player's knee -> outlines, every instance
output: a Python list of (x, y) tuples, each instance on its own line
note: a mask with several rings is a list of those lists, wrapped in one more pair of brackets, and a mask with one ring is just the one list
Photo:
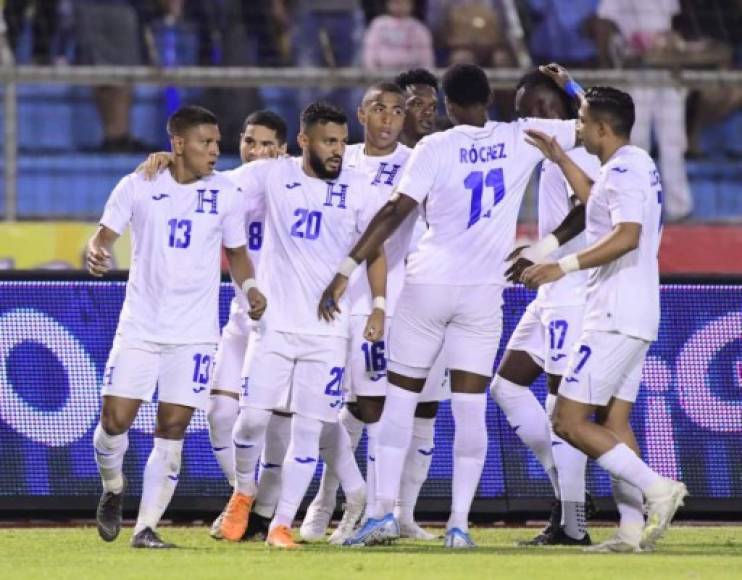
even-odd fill
[(173, 440), (179, 440), (184, 438), (186, 430), (188, 426), (190, 418), (186, 419), (178, 417), (158, 417), (155, 432), (155, 437)]
[(367, 424), (378, 422), (380, 420), (384, 406), (384, 397), (359, 397), (356, 406), (357, 414), (355, 415), (358, 419)]
[(104, 431), (109, 435), (113, 436), (122, 434), (128, 431), (131, 421), (129, 415), (114, 408), (108, 408), (104, 406), (100, 419), (100, 423)]
[(232, 428), (239, 412), (239, 402), (229, 397), (221, 395), (211, 395), (206, 415), (211, 430)]
[(552, 419), (552, 426), (555, 434), (570, 443), (575, 442), (576, 433), (578, 426), (577, 422), (571, 418), (567, 417), (565, 413), (561, 412), (557, 409)]
[(439, 405), (438, 401), (432, 401), (428, 402), (423, 402), (418, 404), (415, 411), (415, 417), (425, 419), (433, 419), (436, 417)]

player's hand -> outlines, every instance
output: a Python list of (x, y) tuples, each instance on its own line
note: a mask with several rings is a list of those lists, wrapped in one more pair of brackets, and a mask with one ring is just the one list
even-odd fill
[(551, 64), (539, 66), (539, 71), (553, 79), (563, 90), (567, 83), (571, 80), (571, 76), (565, 67), (562, 66), (557, 63), (549, 63)]
[(544, 155), (548, 159), (557, 164), (564, 159), (566, 155), (555, 137), (534, 129), (526, 129), (525, 132), (528, 136), (525, 140), (527, 143), (539, 149)]
[(156, 152), (149, 155), (146, 160), (139, 165), (136, 169), (136, 173), (142, 173), (146, 181), (151, 181), (158, 174), (168, 168), (169, 165), (173, 162), (173, 158), (169, 152)]
[(385, 315), (385, 311), (379, 308), (374, 308), (372, 312), (367, 319), (364, 331), (364, 339), (370, 342), (376, 342), (382, 339), (384, 335)]
[(558, 280), (564, 276), (564, 272), (561, 268), (558, 263), (551, 263), (535, 264), (525, 269), (520, 278), (525, 285), (530, 288), (535, 289), (545, 284)]
[(259, 320), (263, 315), (267, 307), (267, 298), (262, 294), (258, 288), (253, 287), (248, 290), (246, 297), (250, 307), (248, 314), (249, 317), (254, 320)]
[(508, 282), (515, 283), (522, 282), (522, 275), (525, 270), (534, 264), (532, 261), (522, 257), (518, 257), (505, 272), (506, 279)]
[(520, 256), (524, 249), (525, 249), (529, 246), (527, 245), (517, 246), (506, 258), (505, 261), (509, 262), (515, 260)]
[(338, 305), (348, 285), (348, 278), (338, 273), (337, 273), (322, 295), (318, 307), (318, 317), (328, 322), (334, 320), (336, 314), (342, 313)]
[(108, 250), (104, 247), (92, 244), (89, 243), (86, 254), (86, 265), (90, 274), (97, 277), (101, 277), (110, 270), (111, 266), (110, 260), (111, 256)]

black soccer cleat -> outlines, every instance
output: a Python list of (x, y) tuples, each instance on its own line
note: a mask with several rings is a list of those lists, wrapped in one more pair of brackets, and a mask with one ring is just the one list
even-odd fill
[(121, 529), (123, 501), (124, 495), (126, 488), (126, 479), (124, 479), (124, 485), (120, 494), (104, 491), (100, 497), (96, 513), (96, 520), (98, 533), (103, 540), (107, 542), (113, 542), (118, 536)]
[(548, 534), (543, 533), (530, 541), (521, 543), (518, 545), (537, 546), (588, 546), (592, 545), (591, 538), (587, 532), (580, 540), (567, 535), (562, 526), (558, 526)]
[(547, 542), (556, 529), (560, 528), (561, 522), (561, 502), (555, 499), (552, 503), (548, 524), (538, 533), (540, 534), (529, 540), (523, 540), (516, 542), (516, 546), (528, 546), (547, 545)]
[(131, 547), (135, 548), (152, 549), (167, 549), (176, 548), (176, 545), (164, 542), (151, 528), (148, 527), (131, 537)]
[(271, 519), (252, 512), (249, 519), (247, 528), (242, 538), (242, 541), (265, 541), (267, 538)]

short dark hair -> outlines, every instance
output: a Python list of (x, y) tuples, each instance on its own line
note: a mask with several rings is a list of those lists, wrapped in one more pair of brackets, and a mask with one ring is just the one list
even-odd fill
[(443, 91), (449, 101), (460, 106), (483, 105), (489, 105), (491, 90), (486, 74), (482, 68), (473, 64), (457, 64), (448, 68), (444, 74), (442, 81)]
[(399, 95), (404, 97), (404, 91), (398, 84), (386, 81), (381, 81), (383, 82), (378, 82), (371, 85), (365, 90), (362, 101), (362, 106), (365, 101), (367, 95), (372, 91), (378, 91), (384, 93), (391, 93)]
[(629, 137), (635, 121), (635, 107), (632, 97), (627, 93), (612, 87), (597, 86), (587, 90), (584, 97), (588, 103), (591, 116), (600, 118), (609, 124), (616, 136)]
[(320, 100), (310, 104), (302, 111), (301, 118), (301, 124), (303, 131), (317, 124), (325, 124), (330, 123), (343, 124), (347, 124), (348, 120), (346, 113), (339, 107), (329, 102)]
[(167, 125), (167, 131), (170, 136), (182, 136), (185, 131), (199, 125), (205, 124), (218, 125), (217, 117), (210, 111), (202, 107), (195, 105), (189, 105), (180, 108), (168, 118)]
[(576, 118), (578, 107), (576, 101), (573, 99), (563, 90), (559, 86), (551, 77), (537, 69), (532, 69), (521, 77), (516, 87), (516, 92), (522, 88), (526, 91), (541, 89), (553, 92), (558, 95), (564, 106), (569, 118)]
[(394, 81), (400, 88), (404, 90), (410, 85), (419, 84), (430, 86), (437, 92), (439, 88), (438, 80), (434, 74), (425, 68), (414, 68), (398, 74)]
[(277, 114), (272, 111), (265, 109), (255, 111), (247, 116), (243, 124), (242, 131), (244, 133), (248, 125), (258, 126), (262, 126), (272, 130), (275, 132), (279, 145), (286, 143), (287, 133), (287, 127), (285, 121)]

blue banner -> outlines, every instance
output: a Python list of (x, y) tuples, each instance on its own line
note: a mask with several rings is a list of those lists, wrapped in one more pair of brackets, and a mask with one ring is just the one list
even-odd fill
[[(96, 495), (101, 488), (93, 456), (92, 437), (98, 416), (102, 375), (124, 295), (124, 282), (0, 282), (0, 496)], [(663, 474), (685, 481), (693, 497), (742, 498), (742, 286), (665, 285), (662, 289), (662, 319), (658, 341), (651, 347), (644, 369), (643, 384), (632, 418), (646, 461)], [(483, 498), (551, 496), (547, 478), (537, 461), (519, 441), (498, 409), (491, 403), (488, 411), (489, 449), (478, 497)], [(205, 415), (197, 412), (185, 443), (183, 468), (177, 494), (184, 496), (227, 495), (228, 488), (210, 450)], [(453, 428), (449, 405), (442, 403), (436, 429), (436, 447), (429, 479), (423, 489), (423, 497), (450, 498)], [(139, 493), (143, 469), (152, 444), (155, 405), (144, 405), (130, 433), (130, 445), (124, 466), (132, 493)], [(505, 291), (503, 346), (534, 293), (519, 286)], [(597, 497), (610, 495), (610, 480), (602, 470), (590, 464), (589, 487)], [(223, 284), (220, 303), (221, 322), (225, 323), (232, 286)], [(543, 378), (533, 387), (542, 401), (545, 393)], [(358, 458), (366, 454), (362, 443)]]

